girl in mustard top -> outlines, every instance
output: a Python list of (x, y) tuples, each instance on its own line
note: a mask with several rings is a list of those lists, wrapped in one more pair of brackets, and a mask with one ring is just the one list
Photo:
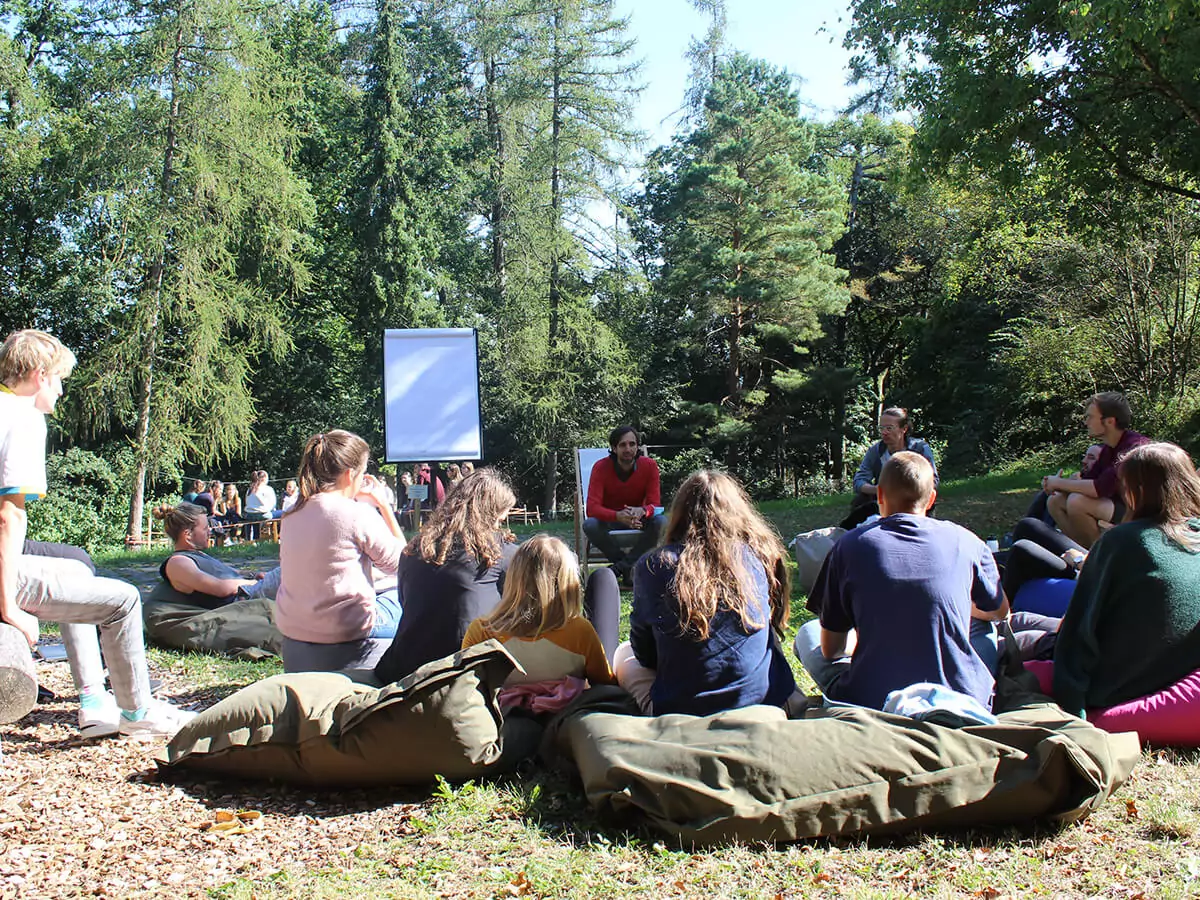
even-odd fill
[(540, 713), (562, 708), (583, 689), (583, 678), (594, 685), (616, 683), (597, 631), (584, 615), (577, 559), (560, 539), (545, 534), (535, 536), (519, 547), (509, 567), (499, 605), (488, 617), (476, 619), (469, 625), (462, 644), (464, 649), (489, 639), (499, 640), (526, 671), (515, 671), (507, 678), (500, 698), (501, 706), (520, 705)]

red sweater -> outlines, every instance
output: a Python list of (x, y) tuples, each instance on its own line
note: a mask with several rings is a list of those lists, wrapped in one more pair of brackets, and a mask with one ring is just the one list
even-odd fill
[(633, 472), (623, 481), (617, 474), (614, 459), (611, 455), (596, 462), (591, 471), (587, 493), (586, 513), (587, 517), (609, 522), (616, 521), (616, 513), (626, 507), (643, 507), (648, 517), (655, 516), (656, 507), (660, 505), (660, 474), (656, 461), (644, 455), (635, 459)]

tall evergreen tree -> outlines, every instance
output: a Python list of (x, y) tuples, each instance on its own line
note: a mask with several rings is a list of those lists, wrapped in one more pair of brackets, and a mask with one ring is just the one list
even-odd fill
[(78, 176), (83, 186), (72, 235), (82, 252), (104, 262), (89, 282), (76, 284), (81, 302), (106, 310), (106, 335), (85, 359), (75, 397), (88, 428), (131, 435), (136, 457), (128, 531), (130, 538), (140, 538), (146, 476), (185, 457), (209, 461), (232, 454), (251, 440), (255, 413), (250, 384), (259, 354), (280, 356), (290, 343), (280, 318), (279, 298), (303, 290), (307, 282), (305, 229), (312, 212), (311, 198), (286, 163), (293, 137), (281, 112), (295, 86), (278, 76), (281, 69), (262, 34), (272, 6), (248, 10), (230, 0), (175, 0), (166, 4), (131, 2), (82, 4), (84, 15), (96, 25), (84, 50), (73, 62), (78, 86)]
[(840, 232), (843, 204), (835, 179), (812, 170), (808, 163), (815, 147), (813, 130), (799, 116), (798, 100), (786, 73), (739, 54), (722, 63), (705, 101), (705, 120), (697, 129), (650, 155), (644, 210), (660, 231), (658, 289), (686, 304), (679, 318), (694, 321), (719, 362), (719, 382), (707, 387), (720, 401), (711, 411), (710, 435), (725, 446), (728, 465), (737, 463), (740, 441), (748, 436), (776, 376), (786, 374), (763, 349), (763, 340), (778, 339), (793, 347), (819, 335), (819, 315), (841, 311), (847, 297), (843, 279), (828, 251)]

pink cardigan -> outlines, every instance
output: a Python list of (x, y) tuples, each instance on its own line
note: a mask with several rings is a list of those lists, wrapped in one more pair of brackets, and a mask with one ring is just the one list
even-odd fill
[(375, 508), (331, 492), (315, 495), (282, 519), (280, 546), (281, 583), (276, 596), (276, 623), (282, 633), (291, 639), (317, 643), (338, 643), (366, 638), (375, 620), (375, 590), (371, 574), (372, 564), (387, 573), (396, 574), (405, 540), (393, 536)]

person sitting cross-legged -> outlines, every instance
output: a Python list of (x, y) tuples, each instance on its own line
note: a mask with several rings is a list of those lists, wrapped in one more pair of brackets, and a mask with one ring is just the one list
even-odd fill
[(761, 517), (736, 479), (722, 472), (700, 471), (691, 475), (675, 495), (663, 546), (643, 556), (634, 568), (634, 593), (628, 642), (616, 650), (613, 667), (619, 684), (633, 695), (644, 712), (656, 715), (674, 713), (701, 715), (758, 704), (788, 707), (795, 689), (793, 676), (775, 631), (786, 627), (791, 591), (786, 550), (774, 528)]
[(924, 515), (936, 498), (932, 465), (919, 454), (904, 451), (893, 454), (883, 467), (877, 487), (882, 519), (847, 534), (833, 547), (810, 598), (810, 607), (819, 610), (819, 618), (802, 626), (794, 642), (797, 655), (828, 700), (882, 709), (889, 693), (920, 683), (932, 683), (969, 696), (990, 711), (994, 686), (993, 674), (971, 645), (971, 619), (997, 620), (1007, 616), (1008, 609), (993, 556), (982, 541), (961, 526)]
[[(608, 457), (597, 462), (592, 468), (587, 491), (586, 512), (583, 529), (590, 543), (597, 547), (612, 563), (615, 573), (624, 581), (628, 582), (633, 566), (641, 556), (655, 546), (666, 518), (656, 512), (661, 496), (660, 474), (657, 464), (640, 449), (638, 434), (632, 426), (625, 425), (614, 428), (609, 437), (610, 451)], [(626, 552), (610, 533), (615, 530), (641, 530), (634, 544)]]
[(1089, 435), (1102, 444), (1102, 450), (1095, 464), (1086, 477), (1070, 478), (1047, 476), (1043, 479), (1043, 489), (1047, 496), (1047, 509), (1062, 532), (1085, 549), (1090, 548), (1100, 535), (1103, 527), (1123, 522), (1126, 508), (1117, 486), (1119, 462), (1134, 448), (1149, 443), (1149, 438), (1130, 429), (1131, 419), (1129, 404), (1123, 395), (1112, 391), (1093, 395), (1086, 405), (1085, 422)]

